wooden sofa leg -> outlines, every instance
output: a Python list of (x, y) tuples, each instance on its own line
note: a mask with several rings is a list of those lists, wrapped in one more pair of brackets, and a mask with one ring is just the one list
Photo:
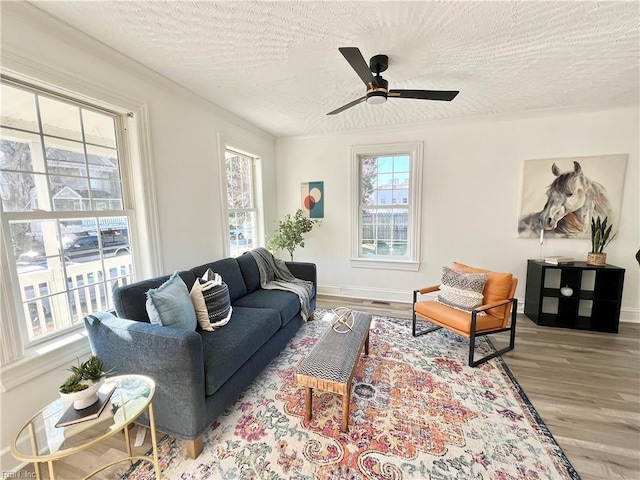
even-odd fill
[(186, 440), (186, 446), (187, 456), (192, 459), (197, 458), (203, 450), (203, 437), (201, 436), (193, 440)]

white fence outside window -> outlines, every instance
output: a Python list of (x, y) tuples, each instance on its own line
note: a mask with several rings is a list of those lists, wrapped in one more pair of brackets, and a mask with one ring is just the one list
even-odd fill
[[(113, 309), (112, 298), (113, 289), (131, 282), (133, 277), (133, 267), (131, 254), (104, 258), (104, 269), (101, 261), (67, 264), (66, 270), (68, 292), (50, 294), (59, 290), (54, 283), (60, 281), (55, 278), (54, 270), (41, 268), (30, 271), (19, 272), (20, 288), (28, 332), (29, 340), (35, 340), (49, 332), (61, 331), (73, 325), (80, 324), (85, 316), (93, 312)], [(104, 271), (108, 278), (104, 278)]]

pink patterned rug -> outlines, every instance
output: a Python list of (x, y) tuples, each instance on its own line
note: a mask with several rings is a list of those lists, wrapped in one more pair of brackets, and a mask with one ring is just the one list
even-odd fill
[[(329, 324), (322, 319), (324, 311), (316, 311), (318, 320), (306, 323), (280, 354), (244, 393), (204, 434), (204, 452), (195, 461), (186, 457), (182, 441), (166, 436), (159, 443), (162, 478), (167, 480), (234, 479), (332, 479), (339, 480), (374, 479), (505, 480), (580, 479), (503, 361), (494, 359), (476, 368), (467, 367), (468, 340), (444, 330), (416, 338), (411, 337), (409, 320), (374, 315), (371, 328), (369, 356), (361, 358), (353, 382), (349, 429), (347, 433), (340, 432), (341, 398), (335, 394), (314, 392), (313, 419), (304, 421), (304, 390), (293, 381), (296, 367)], [(121, 479), (137, 480), (154, 478), (148, 463), (140, 461)], [(482, 356), (494, 349), (488, 340), (483, 336), (476, 342)]]

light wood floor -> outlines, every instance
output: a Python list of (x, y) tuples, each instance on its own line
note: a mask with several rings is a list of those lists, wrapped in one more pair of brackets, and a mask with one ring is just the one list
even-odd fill
[[(618, 334), (598, 333), (536, 326), (529, 318), (519, 314), (515, 349), (503, 357), (545, 423), (583, 480), (640, 480), (640, 325), (623, 323)], [(122, 455), (123, 437), (114, 437), (106, 443), (86, 452), (55, 463), (57, 479), (73, 480)], [(411, 304), (368, 302), (320, 295), (317, 308), (332, 308), (344, 306), (377, 314), (406, 318), (411, 317)], [(117, 473), (123, 473), (127, 468), (122, 466), (96, 478), (107, 480), (117, 478)], [(497, 349), (509, 342), (505, 334), (498, 334), (492, 339)], [(145, 444), (135, 450), (141, 454), (149, 448), (148, 434)], [(24, 471), (32, 471), (30, 466)]]

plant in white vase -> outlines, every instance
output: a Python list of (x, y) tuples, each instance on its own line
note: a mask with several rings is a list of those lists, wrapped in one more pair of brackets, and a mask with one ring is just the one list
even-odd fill
[(105, 372), (103, 363), (99, 357), (95, 356), (91, 356), (88, 360), (82, 363), (78, 362), (78, 366), (72, 366), (68, 369), (73, 373), (67, 379), (59, 388), (61, 397), (73, 402), (73, 405), (76, 410), (84, 409), (94, 404), (98, 399), (97, 393), (103, 383), (108, 372)]

